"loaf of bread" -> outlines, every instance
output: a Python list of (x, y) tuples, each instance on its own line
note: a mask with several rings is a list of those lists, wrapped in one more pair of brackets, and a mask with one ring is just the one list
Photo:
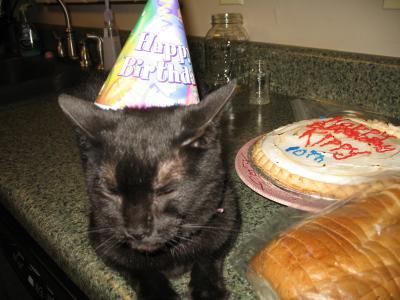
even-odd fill
[(350, 201), (342, 206), (307, 221), (281, 235), (253, 257), (250, 263), (248, 272), (258, 280), (264, 281), (283, 299), (400, 299), (400, 182), (379, 193), (361, 198), (356, 201)]

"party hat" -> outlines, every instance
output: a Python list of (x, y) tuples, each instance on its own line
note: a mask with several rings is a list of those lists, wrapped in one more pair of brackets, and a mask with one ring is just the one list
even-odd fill
[(162, 107), (178, 105), (188, 105), (198, 103), (199, 97), (193, 71), (178, 0), (148, 0), (141, 16), (133, 29), (101, 90), (95, 103), (99, 106), (106, 109), (121, 109), (125, 107), (134, 108)]

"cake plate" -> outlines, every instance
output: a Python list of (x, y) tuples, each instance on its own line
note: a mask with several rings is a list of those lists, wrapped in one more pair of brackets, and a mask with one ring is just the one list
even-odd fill
[(235, 159), (235, 168), (238, 175), (245, 184), (260, 195), (266, 198), (281, 204), (301, 210), (315, 212), (323, 209), (336, 202), (335, 200), (328, 200), (318, 197), (299, 193), (282, 188), (273, 183), (272, 181), (260, 174), (258, 170), (253, 167), (249, 154), (249, 150), (260, 137), (257, 137), (244, 144), (238, 152)]

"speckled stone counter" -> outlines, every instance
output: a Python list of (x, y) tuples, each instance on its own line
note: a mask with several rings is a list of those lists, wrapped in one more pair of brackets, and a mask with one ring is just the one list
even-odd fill
[[(48, 94), (25, 102), (0, 108), (0, 190), (2, 203), (51, 257), (80, 288), (92, 299), (127, 299), (134, 298), (134, 293), (130, 287), (126, 285), (119, 275), (107, 268), (97, 257), (89, 245), (87, 236), (88, 214), (88, 201), (78, 153), (72, 128), (58, 106), (55, 94)], [(286, 97), (274, 95), (271, 104), (264, 106), (248, 105), (246, 96), (240, 95), (233, 100), (232, 108), (225, 115), (223, 129), (225, 156), (232, 180), (240, 200), (243, 216), (243, 224), (237, 246), (265, 219), (272, 216), (283, 207), (258, 195), (241, 182), (234, 170), (234, 158), (239, 148), (250, 139), (264, 132), (293, 121), (293, 117)], [(247, 282), (238, 274), (231, 264), (232, 257), (228, 257), (225, 274), (228, 286), (232, 292), (232, 299), (256, 299)], [(177, 289), (183, 293), (189, 277), (185, 276), (173, 282)]]
[[(400, 116), (400, 57), (388, 57), (330, 50), (300, 47), (266, 43), (248, 42), (248, 59), (250, 64), (256, 60), (264, 60), (271, 75), (271, 91), (281, 94), (338, 103), (345, 105), (353, 106), (381, 114), (389, 115), (393, 117)], [(204, 53), (204, 39), (199, 37), (190, 37), (189, 45), (197, 76), (206, 80), (207, 76), (204, 64), (205, 60)]]

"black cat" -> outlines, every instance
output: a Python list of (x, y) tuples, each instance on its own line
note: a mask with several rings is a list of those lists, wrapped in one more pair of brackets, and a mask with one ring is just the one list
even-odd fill
[(234, 93), (236, 83), (231, 83), (208, 96), (197, 105), (161, 108), (135, 109), (126, 109), (118, 111), (102, 110), (90, 102), (64, 95), (60, 96), (59, 103), (63, 111), (77, 126), (91, 207), (89, 235), (91, 243), (96, 252), (108, 265), (122, 273), (134, 287), (139, 299), (180, 299), (172, 288), (167, 277), (191, 269), (190, 291), (192, 299), (228, 299), (229, 293), (225, 287), (223, 277), (223, 263), (236, 238), (240, 225), (240, 214), (237, 201), (227, 180), (227, 176), (222, 162), (219, 124), (223, 108)]

